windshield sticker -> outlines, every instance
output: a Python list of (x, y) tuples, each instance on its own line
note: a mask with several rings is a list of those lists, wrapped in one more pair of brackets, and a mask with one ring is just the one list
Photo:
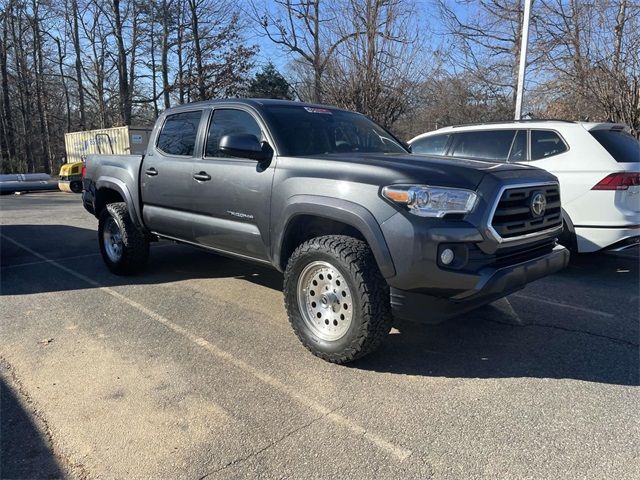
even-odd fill
[(303, 107), (307, 112), (312, 113), (323, 114), (327, 114), (331, 115), (332, 113), (330, 110), (322, 108), (308, 107)]

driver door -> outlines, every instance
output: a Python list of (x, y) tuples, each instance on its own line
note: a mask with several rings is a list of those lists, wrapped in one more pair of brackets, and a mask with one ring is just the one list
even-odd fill
[(255, 135), (259, 140), (266, 140), (265, 128), (252, 111), (230, 107), (219, 107), (211, 112), (205, 138), (203, 155), (193, 163), (192, 198), (192, 209), (197, 218), (194, 222), (194, 239), (199, 244), (219, 250), (260, 260), (268, 260), (269, 230), (271, 187), (275, 165), (273, 161), (261, 162), (247, 158), (232, 157), (221, 152), (218, 148), (220, 140), (224, 135), (245, 134)]

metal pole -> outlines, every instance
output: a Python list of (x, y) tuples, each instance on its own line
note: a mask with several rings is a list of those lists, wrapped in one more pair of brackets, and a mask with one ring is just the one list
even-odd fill
[(525, 75), (527, 54), (528, 40), (529, 33), (530, 13), (532, 0), (524, 0), (524, 9), (520, 55), (520, 59), (518, 75), (515, 112), (515, 120), (521, 120), (521, 115), (522, 105)]

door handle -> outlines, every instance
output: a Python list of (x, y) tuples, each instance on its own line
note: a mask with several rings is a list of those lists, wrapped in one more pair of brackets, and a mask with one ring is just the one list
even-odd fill
[(154, 168), (152, 167), (145, 170), (145, 174), (149, 176), (154, 176), (158, 175), (158, 171)]
[(202, 171), (198, 173), (193, 175), (193, 177), (195, 180), (202, 181), (207, 181), (211, 180), (211, 176), (206, 173), (207, 172)]

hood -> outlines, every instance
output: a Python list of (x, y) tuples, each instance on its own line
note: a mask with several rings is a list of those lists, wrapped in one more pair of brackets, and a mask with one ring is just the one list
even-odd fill
[(547, 173), (537, 168), (518, 164), (511, 164), (465, 159), (458, 159), (412, 154), (384, 154), (350, 153), (348, 154), (328, 154), (313, 158), (321, 161), (325, 169), (333, 170), (343, 176), (348, 172), (359, 178), (363, 176), (372, 176), (378, 178), (382, 170), (387, 184), (416, 183), (465, 188), (475, 188), (487, 174), (501, 178), (510, 177), (527, 176), (532, 173), (535, 178), (538, 172)]

